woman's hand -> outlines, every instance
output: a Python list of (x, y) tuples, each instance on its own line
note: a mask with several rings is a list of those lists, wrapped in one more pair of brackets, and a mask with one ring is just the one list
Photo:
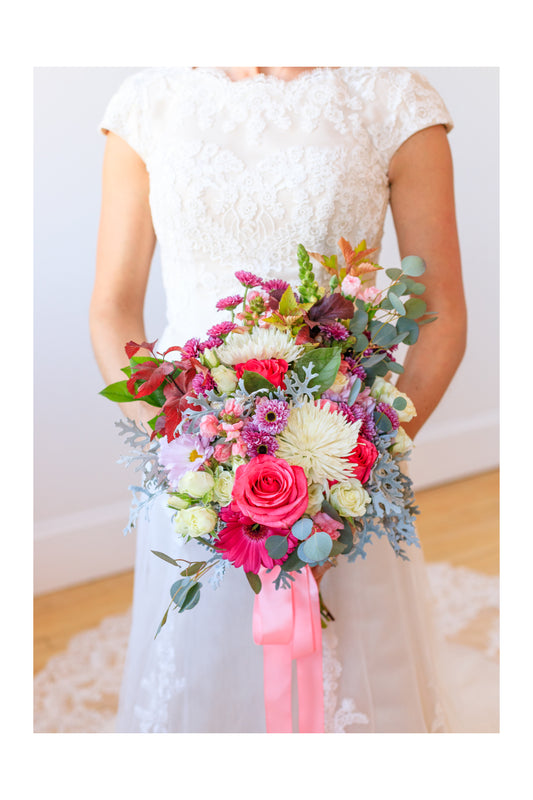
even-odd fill
[(153, 431), (148, 422), (152, 419), (159, 413), (160, 409), (143, 401), (133, 401), (135, 402), (120, 404), (120, 409), (124, 417), (125, 417), (135, 422), (138, 427), (151, 435)]

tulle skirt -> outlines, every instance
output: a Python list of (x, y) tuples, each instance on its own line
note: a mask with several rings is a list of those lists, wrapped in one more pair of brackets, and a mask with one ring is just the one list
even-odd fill
[[(116, 726), (116, 732), (145, 733), (265, 733), (262, 648), (252, 641), (252, 618), (254, 595), (242, 570), (229, 565), (220, 585), (216, 588), (204, 579), (199, 605), (182, 613), (172, 608), (158, 637), (154, 636), (170, 600), (170, 586), (178, 578), (177, 569), (150, 553), (159, 550), (175, 558), (206, 559), (207, 551), (199, 543), (179, 541), (172, 530), (171, 513), (162, 496), (153, 503), (149, 520), (140, 519), (136, 531), (137, 545), (132, 624)], [(335, 618), (323, 632), (323, 657), (325, 728), (327, 733), (432, 733), (453, 731), (457, 711), (445, 689), (441, 668), (440, 646), (433, 634), (431, 600), (421, 549), (410, 547), (408, 563), (396, 557), (387, 540), (375, 538), (365, 559), (350, 563), (344, 558), (322, 578), (322, 597)], [(297, 717), (294, 713), (294, 729), (297, 733)]]

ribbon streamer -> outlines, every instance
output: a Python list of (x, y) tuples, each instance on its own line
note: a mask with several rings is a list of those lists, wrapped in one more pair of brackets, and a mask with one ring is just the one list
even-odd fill
[(292, 659), (296, 660), (297, 665), (299, 728), (299, 733), (324, 733), (324, 707), (322, 665), (322, 638), (318, 586), (308, 564), (301, 573), (294, 573), (295, 578), (290, 589), (275, 589), (274, 584), (275, 573), (262, 568), (260, 575), (262, 586), (261, 592), (255, 597), (253, 616), (253, 637), (255, 643), (263, 646), (264, 666), (264, 690), (267, 733), (292, 733)]

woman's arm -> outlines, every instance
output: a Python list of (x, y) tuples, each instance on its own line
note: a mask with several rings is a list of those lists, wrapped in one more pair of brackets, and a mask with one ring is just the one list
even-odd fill
[[(129, 363), (123, 347), (130, 340), (138, 342), (146, 341), (143, 318), (143, 307), (150, 268), (156, 241), (149, 204), (149, 177), (144, 163), (133, 149), (120, 137), (110, 132), (107, 137), (103, 166), (101, 214), (98, 235), (95, 282), (90, 307), (90, 328), (92, 344), (98, 365), (106, 384), (125, 379), (121, 369)], [(140, 401), (122, 405), (121, 409), (124, 414), (142, 424), (155, 415), (155, 409)]]
[(391, 207), (401, 258), (410, 255), (417, 255), (424, 259), (428, 268), (421, 279), (427, 287), (423, 297), (429, 311), (436, 311), (439, 315), (437, 321), (421, 327), (418, 342), (408, 350), (404, 364), (405, 372), (398, 378), (397, 387), (411, 398), (417, 410), (417, 417), (403, 426), (411, 439), (419, 431), (439, 402), (451, 381), (463, 357), (466, 345), (467, 320), (455, 212), (452, 159), (445, 129), (440, 125), (420, 131), (404, 142), (392, 158), (389, 173), (391, 188)]

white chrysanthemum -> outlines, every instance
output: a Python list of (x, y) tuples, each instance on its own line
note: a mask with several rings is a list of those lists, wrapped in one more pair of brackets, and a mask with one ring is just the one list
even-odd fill
[(217, 356), (224, 365), (232, 365), (245, 362), (251, 359), (283, 359), (289, 363), (297, 359), (303, 351), (302, 347), (294, 344), (294, 339), (290, 334), (273, 327), (264, 328), (254, 327), (250, 333), (231, 332), (227, 337), (223, 345), (216, 348)]
[(335, 480), (342, 481), (353, 475), (353, 465), (346, 459), (356, 446), (361, 423), (360, 419), (354, 423), (349, 421), (340, 413), (329, 410), (330, 406), (327, 402), (322, 409), (313, 402), (307, 401), (300, 406), (292, 408), (286, 427), (276, 438), (279, 444), (276, 454), (277, 458), (283, 459), (292, 465), (302, 466), (309, 482), (319, 483), (325, 480)]

